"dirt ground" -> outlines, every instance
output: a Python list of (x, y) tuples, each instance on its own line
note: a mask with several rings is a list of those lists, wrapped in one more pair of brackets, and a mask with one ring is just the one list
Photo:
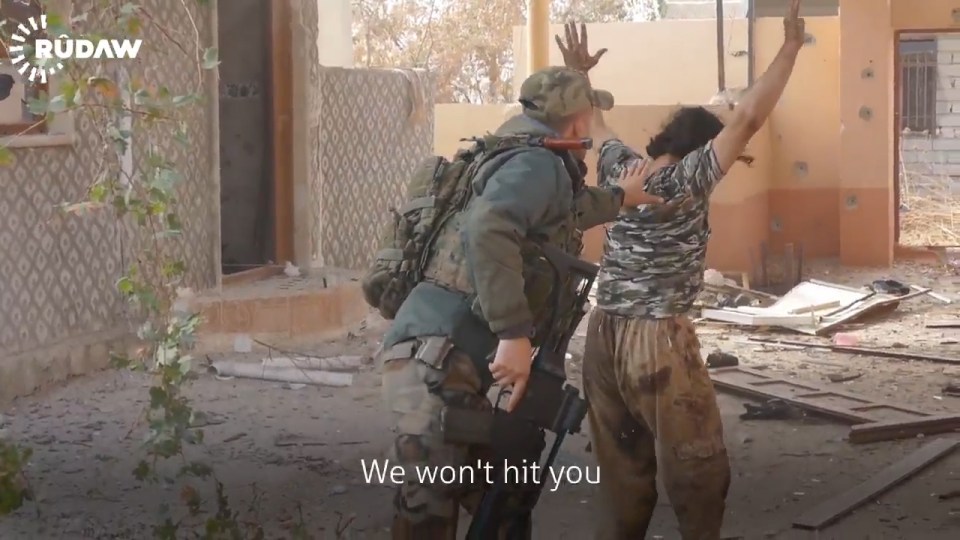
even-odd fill
[[(209, 414), (215, 423), (205, 428), (206, 444), (193, 454), (215, 463), (218, 476), (227, 486), (233, 507), (246, 513), (248, 506), (268, 528), (268, 538), (283, 538), (301, 515), (316, 538), (333, 538), (337, 523), (351, 520), (346, 538), (388, 538), (391, 488), (363, 482), (360, 460), (380, 458), (391, 437), (389, 417), (381, 411), (378, 376), (370, 367), (359, 374), (351, 388), (297, 387), (253, 380), (220, 380), (206, 374), (189, 389), (194, 405)], [(793, 519), (822, 500), (847, 490), (927, 442), (920, 439), (855, 446), (845, 442), (846, 426), (815, 419), (742, 421), (743, 399), (719, 395), (734, 475), (728, 502), (725, 532), (728, 537), (803, 539), (948, 539), (960, 537), (960, 498), (941, 500), (936, 495), (960, 489), (960, 451), (946, 458), (818, 535), (790, 529)], [(3, 413), (3, 426), (11, 437), (35, 449), (28, 475), (39, 501), (0, 521), (0, 539), (148, 538), (163, 502), (178, 510), (178, 485), (143, 487), (132, 477), (144, 428), (135, 424), (145, 401), (148, 380), (143, 375), (116, 371), (92, 375), (18, 402)], [(743, 343), (748, 331), (714, 325), (701, 325), (704, 354), (718, 348), (738, 355), (743, 365), (765, 369), (771, 373), (908, 404), (925, 410), (960, 413), (960, 398), (941, 395), (944, 384), (960, 380), (960, 367), (851, 356), (811, 350), (762, 350), (755, 344)], [(956, 313), (957, 307), (923, 297), (905, 302), (893, 316), (849, 330), (866, 346), (900, 345), (960, 358), (960, 329), (926, 330), (922, 321)], [(545, 495), (535, 515), (535, 538), (590, 538), (596, 485), (565, 485)], [(930, 287), (960, 302), (960, 277), (936, 268), (901, 265), (885, 272), (851, 272), (826, 264), (811, 269), (806, 276), (860, 287), (881, 276)], [(364, 326), (343, 340), (318, 345), (309, 352), (323, 355), (372, 353), (378, 345), (384, 322), (371, 317)], [(679, 539), (668, 500), (662, 497), (648, 538)], [(561, 457), (561, 464), (593, 465), (585, 434), (569, 438)], [(825, 377), (838, 371), (863, 373), (861, 377), (847, 383), (831, 384)], [(308, 443), (297, 447), (276, 444), (296, 435)], [(581, 335), (571, 350), (583, 350)]]

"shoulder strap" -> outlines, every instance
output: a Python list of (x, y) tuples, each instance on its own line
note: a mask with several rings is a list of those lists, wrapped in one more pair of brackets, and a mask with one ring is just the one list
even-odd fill
[(487, 181), (496, 171), (512, 158), (533, 148), (529, 146), (517, 146), (515, 147), (503, 148), (484, 154), (478, 162), (474, 178), (470, 181), (475, 191), (474, 195), (479, 195), (482, 193)]

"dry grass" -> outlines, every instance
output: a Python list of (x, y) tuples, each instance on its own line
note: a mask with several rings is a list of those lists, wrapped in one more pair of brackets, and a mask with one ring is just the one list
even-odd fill
[(954, 193), (950, 186), (956, 181), (947, 176), (935, 176), (908, 171), (901, 166), (901, 206), (899, 210), (900, 222), (900, 244), (911, 246), (960, 246), (960, 193)]

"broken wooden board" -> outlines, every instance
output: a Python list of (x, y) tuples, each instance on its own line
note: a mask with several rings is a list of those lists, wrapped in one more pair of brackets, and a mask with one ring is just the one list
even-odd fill
[(931, 435), (954, 432), (960, 430), (960, 415), (931, 415), (924, 418), (904, 422), (902, 421), (878, 422), (855, 425), (851, 428), (847, 438), (849, 442), (855, 444), (862, 444), (890, 440), (911, 438), (921, 435)]
[(812, 343), (800, 341), (770, 339), (751, 337), (747, 341), (758, 343), (799, 347), (813, 349), (818, 349), (841, 353), (906, 360), (914, 360), (945, 364), (960, 365), (960, 358), (951, 357), (911, 352), (904, 350), (890, 350), (874, 348)]
[(953, 451), (960, 443), (960, 439), (944, 439), (930, 443), (902, 460), (887, 467), (874, 477), (842, 494), (827, 500), (803, 514), (792, 524), (795, 528), (809, 530), (820, 530), (838, 521), (869, 501), (873, 500)]
[(925, 323), (924, 326), (927, 328), (960, 328), (960, 318), (955, 320), (946, 320), (930, 321)]
[[(702, 310), (703, 318), (723, 321), (745, 326), (775, 326), (810, 335), (822, 335), (832, 333), (838, 326), (855, 322), (869, 316), (882, 314), (895, 310), (902, 301), (929, 294), (932, 289), (920, 289), (901, 296), (879, 293), (811, 279), (802, 282), (789, 291), (774, 304), (763, 308), (747, 306), (732, 308)], [(830, 305), (836, 302), (841, 306), (805, 311), (819, 306)], [(793, 314), (798, 310), (804, 311), (803, 315)]]
[(922, 289), (900, 296), (876, 293), (872, 293), (857, 303), (845, 307), (824, 317), (820, 325), (813, 329), (794, 329), (812, 335), (820, 335), (829, 334), (839, 326), (856, 322), (867, 317), (875, 315), (881, 315), (894, 310), (899, 306), (900, 302), (929, 294), (932, 289)]
[(921, 419), (931, 417), (928, 413), (905, 406), (882, 402), (846, 392), (824, 389), (812, 384), (795, 382), (765, 374), (761, 372), (741, 367), (729, 367), (710, 370), (711, 379), (718, 388), (739, 395), (760, 400), (779, 399), (811, 412), (850, 424), (861, 424)]
[(791, 314), (767, 313), (765, 308), (746, 309), (750, 306), (743, 306), (738, 308), (710, 308), (701, 310), (701, 316), (708, 319), (736, 324), (742, 326), (773, 326), (790, 328), (796, 326), (807, 324), (816, 324), (813, 314)]

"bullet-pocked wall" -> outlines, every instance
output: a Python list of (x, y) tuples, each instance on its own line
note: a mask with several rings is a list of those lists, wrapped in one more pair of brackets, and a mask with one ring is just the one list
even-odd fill
[(960, 31), (960, 5), (951, 0), (925, 0), (921, 2), (910, 0), (841, 0), (841, 121), (843, 128), (841, 138), (841, 200), (840, 225), (841, 257), (846, 262), (857, 264), (887, 264), (893, 259), (896, 234), (895, 179), (898, 145), (895, 115), (895, 33)]

